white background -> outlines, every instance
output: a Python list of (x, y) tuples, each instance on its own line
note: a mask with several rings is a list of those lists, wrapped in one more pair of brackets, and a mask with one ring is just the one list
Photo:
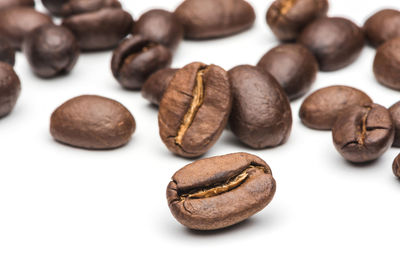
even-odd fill
[[(32, 74), (23, 55), (18, 53), (16, 68), (23, 85), (22, 94), (14, 111), (11, 115), (0, 120), (0, 267), (120, 266), (218, 266), (386, 266), (399, 266), (400, 218), (400, 182), (392, 176), (391, 166), (393, 159), (400, 151), (393, 148), (377, 161), (366, 166), (354, 166), (343, 160), (333, 147), (331, 133), (311, 130), (299, 123), (298, 112), (302, 99), (292, 103), (294, 120), (293, 131), (288, 143), (278, 148), (255, 151), (242, 146), (229, 132), (224, 133), (220, 140), (205, 156), (212, 156), (241, 151), (254, 153), (268, 162), (277, 181), (277, 193), (270, 205), (260, 213), (243, 223), (225, 230), (203, 233), (187, 230), (172, 217), (167, 205), (165, 190), (172, 174), (191, 161), (171, 155), (158, 137), (157, 110), (146, 102), (139, 93), (123, 90), (113, 78), (110, 69), (111, 52), (83, 54), (75, 68), (69, 76), (48, 80), (39, 79)], [(90, 151), (68, 147), (53, 141), (49, 133), (49, 118), (54, 109), (68, 99), (82, 94), (97, 94), (119, 100), (133, 113), (137, 123), (137, 130), (131, 142), (123, 148), (111, 151)], [(229, 38), (197, 42), (183, 41), (174, 58), (173, 67), (180, 67), (193, 61), (218, 64), (227, 69), (239, 64), (255, 64), (266, 51), (278, 44), (265, 23), (265, 12), (272, 1), (251, 0), (257, 12), (257, 22), (251, 30)], [(380, 86), (373, 78), (372, 65), (375, 51), (367, 46), (356, 63), (345, 69), (331, 73), (319, 73), (312, 90), (336, 84), (350, 85), (366, 91), (377, 103), (388, 106), (399, 100), (400, 93)], [(329, 15), (349, 17), (360, 25), (375, 11), (384, 7), (400, 7), (398, 0), (332, 0)], [(179, 4), (179, 0), (160, 0), (132, 1), (124, 0), (124, 5), (137, 18), (146, 10), (156, 7), (172, 10)]]

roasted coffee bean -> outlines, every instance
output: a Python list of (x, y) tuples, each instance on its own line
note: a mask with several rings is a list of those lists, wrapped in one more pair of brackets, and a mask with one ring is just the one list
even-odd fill
[(276, 47), (271, 50), (262, 57), (257, 66), (271, 74), (278, 82), (285, 91), (291, 101), (292, 100), (296, 99), (307, 93), (310, 89), (316, 78), (318, 70), (318, 64), (312, 53), (305, 47), (299, 44), (284, 44)]
[(55, 16), (67, 16), (95, 11), (105, 7), (121, 8), (121, 3), (117, 0), (42, 0), (43, 5)]
[(173, 50), (177, 49), (176, 48), (183, 38), (183, 26), (178, 20), (173, 13), (164, 10), (158, 9), (153, 9), (143, 14), (135, 24), (133, 30), (133, 34), (139, 34), (150, 40), (161, 44)]
[(4, 37), (9, 43), (13, 48), (20, 50), (21, 48), (22, 42), (26, 35), (33, 30), (43, 25), (53, 23), (49, 16), (39, 12), (32, 8), (26, 7), (16, 7), (0, 11), (0, 35)]
[(0, 0), (0, 10), (11, 8), (11, 7), (22, 6), (34, 7), (35, 5), (35, 4), (34, 0)]
[(324, 17), (326, 18), (319, 18), (311, 23), (303, 30), (298, 39), (298, 41), (307, 47), (316, 57), (319, 63), (320, 70), (325, 71), (334, 71), (346, 67), (355, 61), (358, 57), (364, 45), (364, 38), (363, 31), (355, 24), (351, 21), (344, 18), (340, 18), (336, 17), (332, 18)]
[(79, 43), (81, 50), (86, 51), (106, 50), (114, 48), (124, 37), (130, 33), (133, 25), (133, 20), (131, 15), (121, 9), (111, 8), (105, 8), (98, 11), (76, 15), (64, 19), (62, 25), (70, 29), (76, 37)]
[(288, 98), (276, 80), (269, 74), (261, 70), (260, 68), (247, 65), (243, 65), (234, 68), (228, 72), (233, 95), (233, 103), (232, 110), (229, 121), (232, 132), (238, 137), (240, 141), (252, 148), (259, 149), (270, 147), (274, 147), (285, 143), (289, 138), (292, 126), (292, 113)]
[(400, 37), (388, 41), (379, 47), (376, 54), (373, 65), (373, 68), (376, 79), (382, 84), (386, 86), (396, 90), (400, 90)]
[(5, 62), (13, 66), (14, 66), (15, 62), (15, 52), (14, 48), (10, 45), (7, 39), (0, 36), (0, 62)]
[(316, 18), (326, 16), (329, 6), (328, 0), (275, 0), (268, 10), (266, 18), (267, 19), (267, 23), (277, 38), (282, 41), (291, 41), (296, 39), (304, 27)]
[(114, 51), (111, 63), (112, 72), (115, 77), (124, 88), (133, 90), (140, 89), (149, 76), (158, 70), (165, 68), (170, 66), (172, 59), (172, 55), (170, 50), (162, 45), (148, 40), (140, 35), (135, 35), (123, 41)]
[(176, 9), (175, 14), (184, 26), (184, 30), (185, 38), (192, 39), (205, 39), (222, 37), (238, 33), (251, 27), (255, 20), (255, 12), (251, 5), (245, 1), (241, 0), (186, 0)]
[(398, 178), (400, 178), (400, 153), (395, 159), (392, 166), (393, 171), (394, 175)]
[(73, 34), (65, 27), (48, 24), (40, 27), (36, 29), (26, 36), (23, 45), (23, 50), (34, 73), (41, 77), (47, 78), (70, 72), (76, 63), (80, 52), (78, 44)]
[(367, 39), (372, 46), (377, 47), (385, 42), (389, 40), (400, 36), (400, 12), (396, 10), (390, 9), (385, 9), (376, 13), (367, 20), (364, 25), (364, 31)]
[(168, 86), (178, 69), (165, 68), (158, 71), (151, 75), (144, 84), (141, 91), (142, 96), (146, 99), (153, 104), (157, 106), (159, 105), (164, 94)]
[(400, 147), (400, 101), (391, 106), (389, 110), (392, 117), (393, 123), (395, 130), (395, 136), (393, 144), (393, 146), (398, 147)]
[(341, 155), (348, 161), (356, 163), (364, 163), (372, 161), (378, 158), (391, 147), (394, 139), (394, 129), (391, 115), (387, 109), (377, 104), (368, 104), (363, 106), (354, 106), (348, 109), (339, 116), (332, 129), (333, 141), (336, 148)]
[(189, 228), (199, 230), (214, 230), (230, 226), (245, 220), (266, 207), (273, 198), (276, 190), (276, 183), (272, 175), (271, 169), (263, 160), (256, 156), (245, 153), (236, 153), (199, 160), (186, 166), (175, 173), (167, 188), (167, 196), (168, 204), (172, 214), (180, 223)]
[(13, 109), (15, 105), (20, 94), (21, 88), (21, 84), (19, 79), (17, 75), (13, 69), (8, 63), (0, 62), (0, 118), (5, 116), (10, 113)]
[(161, 101), (159, 111), (159, 128), (161, 138), (169, 150), (178, 155), (185, 157), (191, 158), (200, 156), (206, 153), (214, 144), (220, 136), (227, 123), (232, 103), (232, 96), (230, 88), (228, 76), (225, 70), (215, 65), (207, 65), (196, 62), (188, 65), (178, 71), (171, 81)]
[(119, 147), (125, 145), (130, 139), (135, 130), (136, 126), (134, 118), (130, 112), (120, 103), (110, 99), (93, 95), (84, 95), (72, 99), (66, 102), (56, 109), (51, 117), (50, 131), (54, 139), (62, 143), (77, 147), (89, 149), (110, 149)]
[(363, 92), (354, 88), (346, 86), (336, 85), (338, 86), (332, 86), (320, 89), (316, 91), (305, 99), (300, 109), (299, 115), (303, 124), (310, 128), (321, 130), (331, 130), (339, 114), (348, 108), (356, 105), (361, 106), (372, 103), (371, 98)]

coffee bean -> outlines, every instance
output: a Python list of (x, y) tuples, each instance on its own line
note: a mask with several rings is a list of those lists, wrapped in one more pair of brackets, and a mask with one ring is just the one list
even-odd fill
[(43, 25), (53, 23), (49, 16), (39, 12), (32, 8), (26, 7), (16, 7), (0, 11), (0, 35), (4, 37), (14, 49), (20, 50), (24, 38), (28, 33), (37, 28)]
[(67, 73), (75, 66), (80, 53), (77, 41), (72, 33), (65, 27), (48, 24), (40, 27), (36, 29), (26, 36), (23, 45), (23, 50), (34, 73), (41, 77), (48, 78)]
[(257, 66), (271, 74), (278, 82), (285, 91), (291, 101), (292, 100), (296, 99), (307, 93), (310, 89), (316, 78), (318, 70), (318, 64), (312, 53), (305, 47), (299, 44), (283, 44), (272, 49), (262, 57)]
[(400, 12), (396, 10), (390, 9), (385, 9), (376, 13), (367, 20), (364, 25), (364, 31), (367, 39), (372, 46), (377, 47), (385, 42), (389, 40), (400, 36)]
[(267, 12), (267, 23), (277, 38), (282, 41), (291, 41), (296, 39), (304, 27), (316, 18), (326, 16), (329, 6), (328, 0), (277, 0), (272, 3)]
[(273, 198), (276, 190), (276, 183), (272, 175), (271, 169), (263, 160), (256, 156), (245, 153), (236, 153), (199, 160), (186, 166), (175, 173), (167, 188), (167, 196), (168, 204), (172, 214), (180, 223), (189, 228), (199, 230), (213, 230), (227, 227), (238, 223), (247, 219), (267, 206)]
[(121, 8), (121, 3), (117, 0), (59, 0), (42, 0), (43, 5), (49, 10), (52, 15), (59, 16), (67, 16), (95, 11), (105, 7)]
[(130, 33), (133, 25), (133, 20), (131, 15), (121, 9), (111, 8), (106, 8), (96, 11), (72, 16), (64, 19), (62, 25), (68, 28), (73, 32), (79, 43), (81, 50), (86, 51), (107, 50), (115, 47), (124, 37)]
[(144, 84), (141, 91), (142, 96), (146, 99), (153, 104), (157, 106), (159, 105), (164, 94), (168, 86), (178, 69), (165, 68), (158, 71), (151, 75)]
[(125, 145), (130, 139), (136, 128), (135, 120), (129, 111), (121, 104), (111, 99), (93, 95), (84, 95), (72, 99), (64, 103), (53, 112), (51, 119), (50, 131), (54, 139), (62, 143), (77, 147), (89, 149), (110, 149), (119, 147)]
[(373, 68), (376, 79), (382, 84), (386, 86), (396, 90), (400, 90), (400, 37), (388, 41), (379, 47), (376, 54), (373, 65)]
[(21, 84), (19, 78), (13, 69), (8, 63), (0, 62), (0, 118), (5, 116), (9, 114), (13, 109), (19, 97), (21, 89)]
[(165, 68), (170, 66), (172, 59), (171, 51), (167, 48), (157, 43), (151, 41), (139, 35), (135, 35), (123, 41), (115, 50), (112, 57), (111, 66), (114, 77), (118, 80), (121, 85), (127, 89), (135, 90), (140, 89), (149, 76), (158, 70)]
[(161, 44), (173, 50), (175, 50), (181, 41), (183, 37), (183, 26), (178, 20), (173, 13), (164, 10), (158, 9), (153, 9), (143, 14), (135, 24), (133, 28), (133, 34), (139, 34), (150, 40)]
[(303, 124), (310, 128), (321, 130), (331, 130), (339, 114), (348, 108), (356, 105), (361, 106), (372, 103), (371, 98), (363, 92), (354, 88), (346, 86), (336, 85), (338, 86), (332, 86), (320, 89), (316, 91), (305, 99), (300, 109), (299, 115)]
[(346, 67), (355, 61), (358, 57), (364, 45), (364, 36), (362, 30), (355, 24), (351, 21), (344, 18), (335, 17), (331, 18), (326, 17), (324, 18), (320, 18), (312, 22), (303, 30), (298, 39), (298, 42), (306, 46), (316, 57), (319, 63), (320, 70), (325, 71), (334, 71)]
[(394, 175), (398, 178), (400, 178), (400, 153), (395, 159), (392, 166), (393, 171)]
[(234, 68), (229, 71), (229, 75), (233, 96), (233, 104), (229, 122), (232, 132), (238, 137), (240, 141), (252, 148), (259, 149), (270, 147), (274, 147), (285, 143), (288, 139), (290, 135), (292, 124), (292, 115), (289, 101), (283, 90), (278, 83), (270, 74), (263, 72), (260, 68), (247, 65), (243, 65)]
[(0, 62), (5, 62), (13, 66), (15, 65), (15, 51), (13, 47), (11, 46), (6, 38), (0, 36)]
[(235, 34), (251, 27), (255, 20), (255, 12), (251, 5), (245, 1), (241, 0), (186, 0), (176, 9), (175, 14), (184, 27), (185, 38), (192, 39), (205, 39), (222, 37)]
[(398, 147), (400, 147), (400, 101), (391, 106), (389, 110), (392, 117), (393, 123), (395, 130), (395, 136), (393, 146)]
[(214, 144), (220, 136), (226, 125), (231, 108), (232, 102), (232, 96), (226, 71), (215, 65), (207, 65), (197, 62), (188, 65), (178, 71), (171, 81), (161, 101), (159, 111), (159, 128), (161, 138), (169, 150), (178, 155), (185, 157), (191, 158), (200, 156), (206, 153)]
[(0, 0), (0, 10), (7, 9), (12, 8), (10, 7), (23, 6), (34, 7), (35, 5), (35, 4), (34, 0)]
[(394, 129), (391, 115), (387, 109), (377, 104), (368, 104), (363, 106), (354, 106), (348, 109), (339, 116), (332, 129), (333, 141), (336, 148), (341, 155), (348, 161), (356, 163), (363, 163), (372, 161), (378, 158), (392, 146), (394, 138)]

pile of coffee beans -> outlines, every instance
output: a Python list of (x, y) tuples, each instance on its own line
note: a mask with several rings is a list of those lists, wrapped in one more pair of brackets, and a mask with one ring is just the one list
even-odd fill
[[(220, 38), (240, 33), (252, 27), (257, 16), (253, 8), (246, 0), (184, 0), (174, 12), (158, 9), (146, 11), (136, 22), (117, 0), (42, 0), (49, 14), (36, 11), (34, 0), (0, 0), (0, 117), (6, 116), (13, 110), (21, 90), (21, 83), (13, 68), (15, 61), (15, 51), (22, 50), (33, 71), (38, 77), (47, 79), (68, 74), (74, 67), (81, 53), (112, 49), (111, 71), (117, 82), (125, 89), (141, 91), (143, 97), (159, 108), (158, 119), (160, 137), (167, 149), (178, 156), (186, 158), (200, 158), (217, 142), (224, 130), (230, 130), (243, 145), (253, 149), (271, 148), (285, 144), (290, 137), (293, 119), (290, 101), (307, 95), (317, 78), (318, 70), (328, 72), (342, 69), (356, 61), (366, 42), (377, 49), (372, 71), (379, 83), (400, 91), (400, 10), (385, 9), (371, 16), (362, 28), (347, 18), (328, 16), (329, 6), (328, 0), (275, 0), (266, 13), (267, 23), (278, 40), (285, 42), (265, 53), (256, 66), (242, 64), (227, 71), (216, 65), (192, 61), (178, 69), (170, 68), (174, 54), (183, 39), (198, 40)], [(213, 230), (227, 227), (247, 219), (267, 206), (275, 194), (276, 183), (269, 165), (257, 156), (245, 153), (236, 153), (194, 161), (175, 173), (167, 188), (167, 201), (172, 214), (179, 222), (189, 228), (199, 230)], [(400, 101), (388, 109), (378, 104), (361, 90), (343, 85), (334, 85), (318, 90), (307, 96), (301, 106), (299, 115), (303, 124), (311, 129), (332, 131), (333, 144), (343, 158), (357, 164), (376, 160), (392, 146), (400, 147)], [(136, 122), (129, 110), (115, 100), (93, 95), (81, 95), (67, 101), (53, 112), (50, 121), (50, 134), (60, 143), (85, 149), (98, 150), (115, 149), (128, 143), (136, 129)], [(393, 163), (393, 173), (400, 178), (400, 154)], [(61, 18), (60, 26), (54, 23), (52, 16)]]

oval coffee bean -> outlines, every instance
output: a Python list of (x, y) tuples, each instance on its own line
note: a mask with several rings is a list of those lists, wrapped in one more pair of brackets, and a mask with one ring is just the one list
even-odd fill
[(238, 33), (251, 27), (255, 20), (255, 12), (251, 5), (245, 1), (241, 0), (186, 0), (176, 9), (175, 14), (184, 26), (185, 37), (189, 39), (205, 39), (222, 37)]
[(379, 47), (376, 54), (374, 61), (373, 66), (375, 77), (379, 82), (385, 86), (389, 87), (396, 90), (400, 90), (400, 37), (393, 39), (388, 41)]
[(393, 146), (398, 147), (400, 147), (400, 101), (391, 106), (389, 110), (392, 118), (395, 130), (395, 136), (393, 144)]
[(259, 67), (271, 74), (278, 82), (285, 91), (291, 101), (292, 100), (296, 99), (307, 93), (310, 89), (316, 78), (318, 70), (318, 64), (312, 53), (305, 47), (299, 44), (283, 44), (272, 49), (263, 56), (257, 65)]
[(357, 89), (351, 87), (338, 85), (336, 86), (332, 86), (320, 89), (316, 91), (305, 99), (300, 109), (299, 115), (303, 124), (310, 128), (320, 130), (331, 130), (339, 114), (348, 108), (356, 105), (361, 106), (372, 103), (371, 98), (363, 92)]
[(21, 84), (19, 78), (13, 69), (11, 65), (0, 61), (0, 118), (5, 116), (9, 114), (13, 109), (19, 97), (21, 89)]
[(267, 206), (273, 198), (276, 190), (276, 183), (272, 175), (270, 167), (260, 158), (250, 154), (244, 153), (236, 153), (199, 160), (186, 166), (175, 173), (167, 188), (167, 196), (168, 204), (172, 214), (180, 223), (189, 228), (199, 230), (212, 230), (224, 228), (238, 223), (250, 217)]
[(229, 75), (233, 96), (233, 103), (232, 110), (229, 121), (232, 132), (238, 137), (240, 141), (252, 148), (259, 149), (270, 147), (274, 147), (285, 143), (289, 138), (292, 126), (292, 115), (289, 101), (283, 90), (274, 78), (257, 67), (247, 65), (243, 65), (234, 68), (229, 71)]
[(339, 17), (327, 18), (319, 18), (311, 23), (303, 30), (298, 39), (298, 42), (306, 46), (315, 56), (319, 62), (319, 66), (322, 71), (334, 71), (346, 67), (355, 61), (358, 57), (364, 45), (364, 38), (363, 31), (355, 24), (351, 21), (344, 18), (337, 18)]
[(389, 40), (400, 36), (400, 12), (396, 10), (390, 9), (385, 9), (376, 13), (367, 20), (364, 25), (364, 31), (367, 39), (372, 46), (377, 47)]
[(168, 86), (178, 69), (165, 68), (158, 71), (151, 75), (144, 84), (141, 91), (142, 96), (146, 99), (151, 103), (157, 106), (159, 105), (164, 94)]
[(316, 18), (326, 16), (329, 6), (328, 0), (275, 0), (268, 9), (266, 19), (267, 19), (267, 23), (277, 38), (282, 41), (291, 41), (296, 39), (304, 27)]
[(15, 65), (15, 51), (13, 47), (9, 44), (8, 40), (1, 36), (0, 37), (0, 62), (4, 62), (9, 64), (13, 66)]
[(394, 175), (398, 178), (400, 178), (400, 153), (395, 159), (392, 166), (393, 172)]
[(32, 8), (26, 7), (16, 7), (0, 11), (0, 35), (4, 37), (9, 43), (13, 48), (20, 50), (23, 40), (28, 33), (37, 28), (43, 25), (48, 24), (52, 24), (52, 20), (49, 16), (39, 12)]
[(135, 90), (140, 89), (149, 76), (158, 70), (165, 68), (170, 66), (172, 59), (171, 51), (167, 48), (157, 43), (155, 43), (139, 35), (136, 35), (122, 41), (114, 51), (111, 63), (112, 72), (115, 77), (124, 88)]
[(378, 158), (392, 146), (394, 138), (394, 129), (391, 115), (387, 109), (377, 104), (369, 104), (362, 106), (354, 106), (348, 109), (339, 116), (332, 130), (333, 141), (336, 148), (341, 155), (348, 161), (356, 163), (363, 163), (372, 161)]
[(135, 121), (131, 113), (121, 104), (111, 99), (93, 95), (84, 95), (72, 99), (66, 102), (56, 109), (51, 117), (50, 131), (54, 139), (58, 141), (72, 146), (90, 149), (110, 149), (119, 147), (125, 145), (130, 139), (135, 130), (136, 126)]
[(11, 7), (22, 6), (34, 7), (35, 5), (35, 4), (34, 0), (0, 0), (0, 10), (7, 9)]
[(161, 44), (173, 50), (175, 50), (183, 38), (183, 26), (175, 16), (174, 14), (165, 10), (157, 9), (153, 9), (143, 14), (135, 24), (132, 32), (135, 36), (135, 34), (139, 34), (146, 38), (150, 40)]
[(57, 26), (49, 24), (39, 27), (26, 36), (23, 45), (23, 50), (34, 73), (41, 77), (48, 78), (63, 74), (69, 73), (75, 65), (79, 56), (80, 52), (78, 44), (73, 34), (66, 28), (61, 26)]
[(95, 11), (105, 7), (121, 8), (120, 2), (116, 0), (57, 0), (42, 0), (43, 5), (49, 10), (52, 15), (59, 16), (67, 16)]
[(111, 8), (104, 8), (97, 11), (72, 16), (64, 19), (62, 25), (68, 28), (73, 32), (79, 43), (81, 50), (86, 51), (107, 50), (115, 47), (124, 37), (130, 33), (133, 25), (133, 20), (131, 15), (121, 9)]
[(178, 71), (171, 81), (161, 101), (159, 111), (159, 125), (160, 135), (162, 140), (170, 151), (183, 157), (191, 158), (200, 156), (206, 153), (214, 144), (220, 136), (226, 125), (231, 108), (232, 102), (232, 96), (230, 88), (228, 76), (225, 70), (215, 65), (207, 65), (197, 62), (188, 65)]

